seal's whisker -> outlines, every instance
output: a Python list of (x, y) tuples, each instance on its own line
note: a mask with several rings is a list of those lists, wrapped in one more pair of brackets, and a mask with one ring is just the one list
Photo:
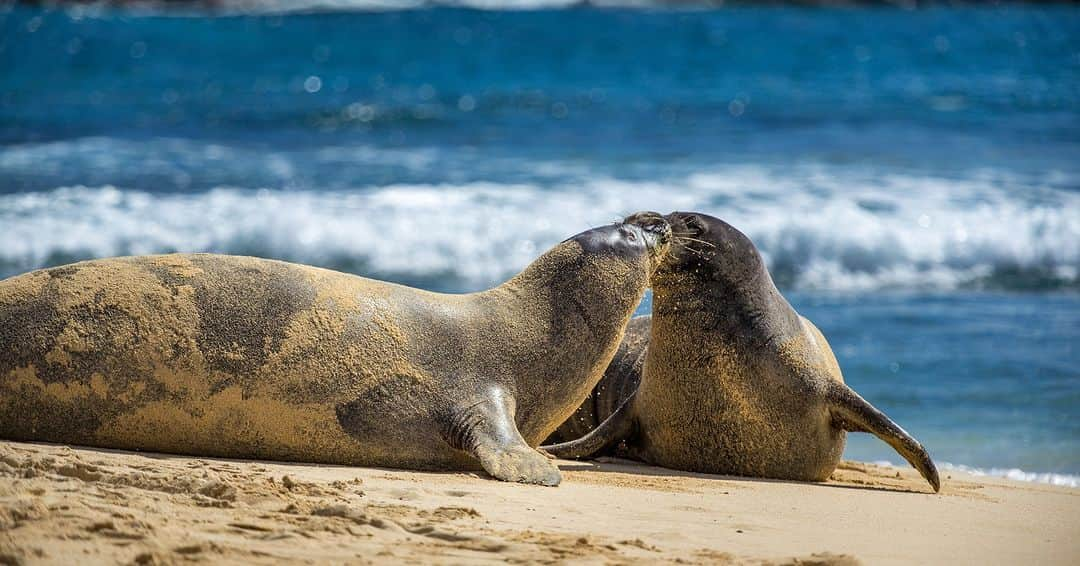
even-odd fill
[(672, 230), (674, 234), (688, 235), (692, 234), (695, 232), (689, 230), (685, 231), (679, 231), (674, 229)]
[(711, 257), (711, 255), (707, 255), (705, 251), (701, 250), (689, 246), (685, 246), (681, 249), (695, 254), (700, 257), (705, 258)]
[(716, 246), (714, 243), (699, 239), (686, 236), (674, 235), (674, 239), (680, 240), (697, 242), (715, 248)]

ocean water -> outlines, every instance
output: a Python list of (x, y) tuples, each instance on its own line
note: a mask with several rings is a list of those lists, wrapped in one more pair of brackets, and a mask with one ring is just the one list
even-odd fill
[[(999, 475), (1077, 485), (1080, 468), (1080, 10), (1069, 6), (935, 9), (815, 9), (791, 7), (674, 10), (655, 6), (584, 8), (565, 2), (472, 2), (466, 7), (337, 1), (296, 3), (235, 1), (213, 14), (189, 8), (124, 11), (82, 7), (48, 11), (22, 6), (0, 7), (0, 276), (91, 257), (181, 251), (240, 253), (305, 262), (443, 291), (471, 291), (498, 283), (562, 238), (639, 210), (700, 210), (726, 219), (755, 240), (788, 298), (828, 335), (849, 383), (924, 442), (938, 461)], [(901, 462), (887, 446), (867, 435), (851, 435), (847, 457)]]

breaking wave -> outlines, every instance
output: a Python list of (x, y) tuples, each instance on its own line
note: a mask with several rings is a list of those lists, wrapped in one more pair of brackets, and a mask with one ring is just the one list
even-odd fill
[(493, 284), (515, 273), (545, 249), (572, 234), (640, 210), (696, 210), (722, 217), (749, 235), (760, 248), (780, 286), (790, 288), (850, 291), (880, 289), (946, 290), (960, 288), (1036, 289), (1077, 288), (1080, 268), (1080, 196), (1060, 174), (1028, 179), (986, 169), (957, 178), (865, 171), (813, 164), (782, 168), (754, 165), (723, 167), (663, 179), (629, 180), (606, 176), (514, 183), (487, 182), (394, 184), (323, 191), (222, 186), (198, 192), (157, 193), (113, 186), (76, 186), (0, 195), (0, 274), (9, 275), (47, 265), (91, 257), (183, 251), (208, 251), (274, 257), (446, 288), (470, 289)]

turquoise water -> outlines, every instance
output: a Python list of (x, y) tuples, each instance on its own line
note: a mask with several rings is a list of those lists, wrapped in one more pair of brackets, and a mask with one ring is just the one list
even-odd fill
[[(428, 8), (414, 10), (230, 13), (37, 9), (0, 7), (0, 277), (82, 258), (182, 250), (251, 254), (311, 263), (444, 291), (474, 290), (497, 283), (563, 237), (638, 210), (700, 210), (726, 219), (755, 239), (791, 302), (829, 336), (850, 384), (925, 442), (938, 461), (1000, 472), (1014, 468), (1075, 484), (1080, 469), (1080, 140), (1080, 10), (1066, 6), (905, 10), (773, 8), (697, 10), (567, 8), (526, 11)], [(854, 434), (846, 455), (858, 459), (899, 461), (883, 443)]]

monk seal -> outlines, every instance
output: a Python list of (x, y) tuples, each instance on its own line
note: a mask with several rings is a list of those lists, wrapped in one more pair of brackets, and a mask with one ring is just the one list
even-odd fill
[(699, 472), (820, 482), (828, 478), (842, 457), (846, 431), (871, 432), (889, 444), (924, 476), (936, 492), (941, 488), (935, 465), (921, 444), (845, 384), (837, 360), (821, 332), (792, 308), (775, 286), (756, 247), (745, 235), (721, 220), (702, 214), (676, 212), (666, 217), (675, 235), (670, 251), (654, 274), (652, 315), (633, 319), (610, 367), (591, 396), (548, 442), (562, 442), (541, 448), (559, 457), (581, 457), (610, 451), (620, 440), (623, 455), (666, 467)]
[(0, 438), (186, 454), (422, 469), (475, 469), (477, 464), (497, 479), (547, 485), (561, 482), (557, 466), (534, 448), (574, 411), (603, 374), (666, 246), (669, 229), (663, 221), (647, 226), (619, 224), (589, 230), (560, 243), (504, 284), (483, 292), (456, 295), (435, 293), (327, 270), (273, 260), (221, 255), (170, 255), (102, 259), (31, 272), (0, 282)]

